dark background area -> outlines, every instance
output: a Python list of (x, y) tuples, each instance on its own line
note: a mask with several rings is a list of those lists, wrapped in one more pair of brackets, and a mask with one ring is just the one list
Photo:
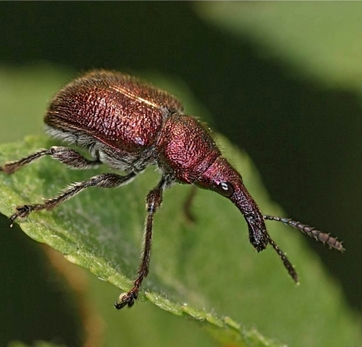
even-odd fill
[[(249, 154), (255, 163), (272, 198), (283, 207), (287, 215), (330, 232), (344, 240), (347, 251), (343, 256), (313, 242), (309, 243), (320, 256), (332, 275), (341, 283), (350, 304), (357, 309), (362, 309), (362, 277), (360, 273), (362, 236), (361, 232), (362, 220), (361, 208), (362, 185), (361, 144), (357, 149), (354, 139), (361, 138), (362, 132), (356, 121), (362, 112), (359, 97), (348, 90), (325, 89), (316, 82), (293, 78), (280, 60), (263, 58), (260, 53), (256, 54), (254, 42), (234, 37), (202, 21), (194, 12), (192, 3), (121, 3), (117, 2), (97, 3), (92, 2), (62, 3), (0, 3), (0, 64), (14, 67), (36, 62), (44, 62), (70, 67), (79, 72), (94, 68), (108, 68), (131, 72), (139, 70), (155, 71), (182, 79), (212, 114), (211, 125), (215, 130), (224, 134)], [(0, 120), (7, 116), (0, 113)]]

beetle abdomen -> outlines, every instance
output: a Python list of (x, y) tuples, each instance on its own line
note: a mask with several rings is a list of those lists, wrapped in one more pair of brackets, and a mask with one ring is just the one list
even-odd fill
[(113, 148), (135, 152), (139, 152), (153, 145), (156, 141), (164, 120), (173, 112), (182, 112), (182, 105), (177, 99), (165, 92), (141, 83), (135, 78), (123, 74), (104, 71), (94, 71), (74, 81), (63, 88), (55, 97), (50, 105), (44, 120), (47, 125), (56, 129), (86, 134)]

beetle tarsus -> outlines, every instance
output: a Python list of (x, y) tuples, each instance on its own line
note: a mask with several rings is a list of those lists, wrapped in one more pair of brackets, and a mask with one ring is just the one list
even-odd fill
[(118, 310), (119, 310), (127, 306), (130, 307), (131, 307), (134, 305), (136, 298), (137, 300), (139, 288), (135, 287), (132, 290), (124, 294), (121, 294), (118, 301), (114, 304), (114, 307)]
[(15, 221), (18, 217), (22, 218), (26, 218), (31, 212), (34, 208), (33, 205), (22, 205), (24, 206), (20, 206), (16, 207), (16, 212), (12, 215), (9, 218), (11, 223), (10, 225), (12, 228)]

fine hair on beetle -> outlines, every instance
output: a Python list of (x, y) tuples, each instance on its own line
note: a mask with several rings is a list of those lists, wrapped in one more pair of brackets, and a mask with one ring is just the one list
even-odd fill
[[(134, 77), (114, 71), (96, 70), (79, 77), (60, 90), (54, 97), (49, 106), (44, 118), (47, 133), (52, 137), (62, 140), (65, 146), (53, 146), (47, 149), (41, 149), (19, 160), (6, 163), (0, 167), (1, 172), (10, 174), (40, 158), (48, 156), (74, 169), (91, 169), (105, 163), (109, 168), (125, 171), (124, 175), (113, 173), (101, 173), (83, 181), (71, 184), (58, 195), (47, 199), (41, 203), (18, 206), (10, 219), (11, 225), (19, 218), (26, 218), (31, 212), (52, 209), (89, 187), (108, 188), (120, 187), (129, 183), (148, 166), (156, 164), (161, 174), (159, 182), (146, 196), (146, 216), (142, 257), (133, 286), (127, 293), (122, 293), (114, 306), (118, 309), (132, 306), (137, 298), (142, 282), (149, 272), (154, 215), (162, 204), (164, 191), (175, 183), (187, 184), (217, 192), (232, 202), (243, 215), (248, 226), (249, 240), (258, 252), (263, 250), (270, 244), (282, 261), (290, 276), (298, 283), (298, 276), (291, 262), (270, 236), (265, 225), (266, 220), (281, 222), (338, 251), (344, 251), (342, 243), (335, 238), (308, 225), (286, 218), (262, 214), (257, 205), (244, 185), (241, 176), (224, 157), (212, 138), (207, 128), (195, 118), (184, 114), (181, 102), (167, 92), (149, 85)], [(91, 160), (65, 145), (74, 145), (89, 151)], [(191, 205), (192, 195), (187, 202), (187, 206)]]

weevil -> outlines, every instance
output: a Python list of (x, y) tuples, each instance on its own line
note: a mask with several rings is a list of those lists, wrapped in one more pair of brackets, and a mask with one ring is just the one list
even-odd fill
[(20, 160), (7, 163), (0, 167), (0, 171), (11, 174), (26, 165), (44, 156), (49, 156), (74, 169), (89, 169), (104, 164), (113, 169), (122, 170), (126, 174), (106, 173), (98, 174), (87, 180), (71, 184), (58, 195), (41, 203), (19, 206), (10, 218), (12, 224), (19, 218), (25, 218), (32, 212), (42, 210), (50, 210), (89, 187), (110, 188), (118, 187), (128, 184), (149, 165), (156, 165), (161, 175), (159, 182), (147, 195), (146, 200), (147, 215), (145, 224), (143, 252), (141, 260), (133, 286), (127, 293), (120, 295), (114, 306), (118, 309), (133, 305), (138, 296), (142, 282), (149, 272), (154, 215), (161, 206), (164, 191), (175, 183), (187, 184), (217, 192), (231, 201), (242, 213), (247, 223), (250, 242), (258, 252), (264, 250), (269, 243), (279, 256), (288, 272), (295, 282), (298, 282), (298, 276), (293, 266), (284, 253), (273, 240), (266, 229), (265, 220), (279, 221), (297, 229), (309, 236), (339, 251), (344, 251), (342, 243), (335, 238), (312, 227), (290, 219), (275, 216), (263, 215), (244, 185), (241, 175), (233, 168), (222, 154), (210, 134), (209, 129), (195, 118), (184, 114), (181, 102), (167, 92), (151, 86), (134, 77), (117, 72), (96, 69), (74, 80), (58, 92), (50, 103), (44, 119), (47, 133), (52, 137), (62, 140), (66, 144), (74, 145), (89, 151), (91, 159), (88, 159), (74, 149), (64, 146), (54, 146), (47, 149), (42, 149)]

